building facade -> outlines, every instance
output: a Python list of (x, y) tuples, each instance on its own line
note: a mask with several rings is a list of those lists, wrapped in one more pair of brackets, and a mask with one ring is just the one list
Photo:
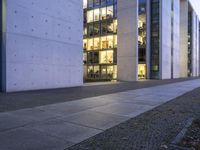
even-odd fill
[(110, 79), (116, 79), (117, 77), (117, 21), (117, 0), (84, 0), (84, 38), (83, 42), (84, 54), (84, 75), (85, 79), (105, 79), (103, 80)]
[[(199, 18), (195, 9), (193, 8), (192, 1), (186, 0), (132, 0), (128, 1), (120, 0), (84, 0), (84, 71), (84, 79), (116, 79), (124, 81), (135, 81), (139, 79), (169, 79), (193, 76), (199, 76)], [(109, 43), (104, 48), (103, 43)], [(110, 28), (110, 21), (113, 23)], [(115, 38), (109, 38), (110, 35)], [(115, 69), (109, 69), (110, 66)]]

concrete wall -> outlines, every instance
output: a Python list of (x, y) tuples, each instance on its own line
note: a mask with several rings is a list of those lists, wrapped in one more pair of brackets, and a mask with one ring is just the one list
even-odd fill
[(198, 76), (199, 72), (199, 59), (198, 55), (199, 49), (199, 36), (198, 34), (199, 28), (198, 24), (199, 26), (199, 21), (195, 12), (193, 10), (192, 15), (192, 75), (194, 76)]
[(124, 81), (133, 81), (137, 80), (138, 76), (138, 49), (138, 4), (138, 0), (131, 0), (124, 2), (124, 0), (118, 0), (118, 51), (117, 55), (118, 65), (118, 79)]
[(7, 69), (4, 69), (4, 91), (17, 91), (39, 89), (58, 88), (65, 87), (78, 86), (83, 84), (82, 48), (82, 33), (83, 29), (82, 6), (82, 0), (9, 0), (5, 0), (6, 16), (6, 26), (5, 37), (6, 41), (4, 51), (4, 57), (6, 58), (3, 63)]
[(187, 70), (188, 58), (187, 60), (188, 54), (188, 1), (186, 0), (181, 0), (180, 3), (180, 77), (187, 77)]
[(178, 0), (173, 0), (174, 6), (173, 11), (174, 9), (173, 18), (173, 42), (172, 40), (173, 44), (173, 78), (179, 78), (180, 76), (180, 43), (179, 45), (180, 41), (180, 1)]
[(160, 45), (160, 79), (167, 79), (171, 78), (171, 29), (171, 0), (160, 0), (160, 42), (161, 40)]

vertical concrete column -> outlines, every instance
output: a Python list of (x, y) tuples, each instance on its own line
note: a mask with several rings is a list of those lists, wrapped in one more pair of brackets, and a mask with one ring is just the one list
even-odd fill
[(147, 7), (146, 20), (146, 56), (147, 72), (147, 79), (150, 79), (150, 70), (151, 54), (151, 14), (150, 16), (151, 12), (151, 1), (147, 0), (146, 3), (147, 1), (146, 9)]
[(160, 0), (160, 79), (170, 79), (171, 77), (171, 43), (171, 30), (172, 32), (171, 23), (171, 0)]
[(172, 40), (173, 44), (173, 48), (172, 46), (173, 50), (172, 50), (173, 52), (173, 59), (172, 57), (173, 61), (173, 69), (172, 67), (173, 71), (173, 78), (179, 78), (180, 76), (180, 43), (179, 45), (180, 41), (180, 1), (178, 0), (172, 0), (173, 2), (173, 8), (174, 6), (173, 11), (174, 11), (173, 14), (173, 42)]
[(117, 61), (118, 67), (118, 80), (127, 81), (136, 81), (138, 78), (138, 51), (138, 0), (118, 0), (118, 51), (117, 55), (118, 63)]
[(187, 57), (188, 51), (188, 0), (181, 0), (180, 3), (180, 77), (187, 77), (187, 73), (188, 61)]
[(197, 35), (197, 61), (196, 59), (197, 67), (197, 76), (199, 76), (199, 72), (200, 72), (199, 68), (200, 64), (199, 53), (200, 55), (199, 50), (200, 50), (199, 43), (200, 45), (199, 41), (200, 43), (199, 38), (199, 19), (197, 16), (197, 23), (196, 21), (197, 31), (196, 29)]
[(194, 76), (198, 76), (198, 65), (199, 67), (198, 63), (199, 65), (198, 59), (199, 61), (198, 54), (198, 50), (199, 52), (198, 47), (199, 40), (198, 35), (198, 19), (196, 14), (195, 11), (192, 11), (192, 75)]

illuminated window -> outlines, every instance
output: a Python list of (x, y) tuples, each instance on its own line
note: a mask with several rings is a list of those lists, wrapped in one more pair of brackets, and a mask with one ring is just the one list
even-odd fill
[(112, 36), (107, 36), (108, 48), (113, 48), (113, 36), (111, 35)]
[(84, 53), (83, 58), (83, 63), (86, 64), (87, 64), (87, 53)]
[(93, 10), (91, 10), (87, 12), (87, 22), (90, 23), (88, 22), (93, 22)]
[(88, 39), (88, 45), (87, 50), (93, 50), (93, 39)]
[(117, 35), (114, 35), (114, 48), (117, 48)]
[(107, 19), (106, 18), (106, 6), (105, 8), (101, 8), (101, 20)]
[(101, 37), (101, 49), (107, 49), (108, 45), (107, 39), (105, 35), (104, 37)]
[(113, 62), (113, 51), (112, 50), (110, 51), (100, 51), (100, 63), (103, 64), (112, 64)]
[(113, 18), (113, 6), (109, 6), (108, 8), (107, 6), (107, 19), (109, 19)]
[(112, 21), (111, 21), (107, 23), (107, 33), (113, 33), (114, 29), (114, 25)]
[(100, 47), (100, 38), (94, 38), (94, 49), (99, 49)]
[(87, 8), (87, 0), (83, 0), (83, 9)]
[(99, 66), (94, 66), (94, 78), (99, 78), (100, 76), (100, 70)]
[(94, 21), (99, 21), (99, 17), (100, 13), (99, 15), (99, 9), (95, 9), (94, 12)]
[(100, 26), (99, 22), (95, 23), (94, 24), (94, 35), (99, 35), (100, 33)]
[(83, 41), (83, 49), (86, 50), (87, 48), (87, 40), (85, 38)]
[(114, 20), (114, 28), (113, 32), (116, 33), (117, 33), (117, 20)]

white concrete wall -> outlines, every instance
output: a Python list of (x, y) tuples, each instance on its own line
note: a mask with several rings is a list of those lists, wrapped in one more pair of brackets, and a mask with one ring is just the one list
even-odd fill
[(138, 51), (138, 4), (138, 0), (131, 0), (124, 2), (124, 0), (118, 0), (118, 50), (117, 54), (118, 74), (118, 79), (124, 81), (136, 81), (138, 78)]
[(198, 55), (199, 47), (199, 39), (198, 35), (199, 27), (197, 15), (194, 10), (192, 13), (192, 75), (194, 76), (198, 76), (199, 72), (198, 69), (199, 71), (199, 59)]
[(173, 42), (172, 40), (173, 44), (173, 78), (179, 78), (180, 76), (180, 43), (179, 45), (180, 41), (180, 1), (178, 0), (173, 0), (174, 6), (173, 28)]
[(83, 85), (82, 46), (82, 33), (83, 27), (82, 4), (82, 0), (11, 0), (7, 0), (6, 3), (6, 38), (6, 44), (5, 55), (6, 59), (4, 63), (6, 64), (5, 79), (6, 81), (4, 86), (4, 90), (9, 92), (12, 91), (16, 91), (40, 89), (57, 88)]
[(170, 79), (171, 77), (171, 0), (160, 0), (160, 26), (161, 24), (160, 29), (160, 49), (160, 79)]
[(181, 0), (180, 3), (180, 77), (187, 77), (188, 75), (187, 76), (188, 60), (188, 1), (186, 0)]

